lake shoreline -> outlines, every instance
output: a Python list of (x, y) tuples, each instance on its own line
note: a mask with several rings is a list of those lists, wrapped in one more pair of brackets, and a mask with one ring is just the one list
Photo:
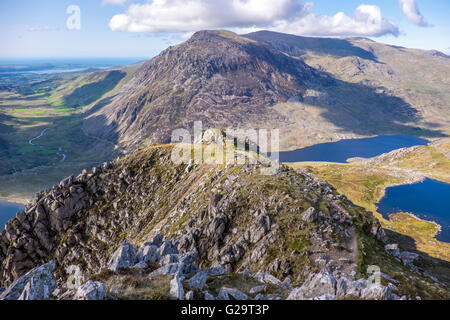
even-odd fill
[(25, 205), (29, 203), (29, 199), (18, 198), (14, 197), (0, 197), (0, 202), (10, 203), (15, 204), (21, 205)]
[[(447, 191), (445, 188), (450, 188), (450, 184), (446, 182), (430, 178), (425, 176), (425, 179), (415, 182), (388, 186), (384, 189), (383, 194), (375, 204), (378, 213), (385, 219), (391, 222), (391, 216), (396, 214), (403, 213), (415, 218), (415, 219), (429, 223), (434, 224), (438, 231), (433, 238), (440, 242), (450, 243), (447, 217), (445, 209), (446, 205), (445, 200), (437, 201), (433, 201), (428, 192), (435, 194), (438, 198), (443, 199), (442, 195)], [(390, 188), (390, 194), (386, 191)]]
[(25, 209), (25, 206), (21, 204), (17, 203), (2, 201), (0, 199), (0, 231), (1, 233), (4, 229), (5, 225), (11, 220), (17, 216), (17, 214)]

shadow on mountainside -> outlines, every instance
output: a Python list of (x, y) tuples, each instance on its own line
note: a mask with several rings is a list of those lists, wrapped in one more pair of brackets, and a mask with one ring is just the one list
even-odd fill
[(63, 101), (65, 107), (75, 108), (87, 105), (99, 99), (106, 93), (114, 89), (119, 82), (126, 76), (126, 72), (116, 71), (111, 71), (105, 78), (99, 81), (92, 83), (87, 84), (80, 87), (74, 90), (71, 94), (64, 96)]
[(301, 56), (311, 51), (320, 55), (331, 55), (337, 57), (344, 57), (355, 56), (379, 63), (376, 56), (371, 52), (355, 46), (349, 41), (344, 39), (326, 38), (312, 38), (267, 31), (261, 31), (243, 35), (243, 37), (247, 38), (267, 44), (272, 47), (293, 56)]
[(361, 83), (352, 83), (337, 79), (332, 75), (322, 71), (315, 70), (318, 76), (315, 81), (311, 84), (312, 88), (320, 93), (318, 96), (307, 96), (303, 99), (305, 103), (319, 108), (323, 110), (321, 116), (331, 123), (340, 128), (340, 133), (352, 133), (360, 135), (381, 135), (400, 134), (413, 136), (432, 137), (448, 137), (442, 130), (418, 128), (423, 117), (419, 112), (403, 99), (390, 94), (387, 89), (380, 87), (374, 87)]
[(117, 145), (119, 141), (119, 133), (116, 131), (117, 127), (117, 122), (108, 123), (108, 122), (105, 116), (101, 114), (102, 115), (96, 115), (85, 118), (83, 122), (83, 130), (85, 134), (89, 136), (97, 139), (102, 140), (111, 144)]
[(423, 252), (418, 249), (415, 243), (415, 240), (408, 236), (389, 230), (385, 229), (386, 234), (391, 241), (399, 244), (399, 248), (403, 251), (413, 252), (419, 254), (419, 259), (413, 264), (418, 268), (420, 272), (425, 272), (430, 275), (436, 277), (439, 281), (441, 283), (450, 288), (450, 262), (440, 259), (432, 257), (426, 253)]

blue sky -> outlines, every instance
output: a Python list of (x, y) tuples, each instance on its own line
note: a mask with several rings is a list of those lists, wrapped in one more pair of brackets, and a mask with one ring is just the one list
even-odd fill
[[(366, 36), (381, 42), (408, 47), (426, 49), (436, 49), (450, 54), (450, 20), (447, 15), (450, 11), (450, 0), (401, 0), (420, 9), (421, 17), (408, 15), (401, 9), (397, 0), (313, 0), (306, 2), (299, 0), (279, 0), (275, 1), (261, 0), (239, 0), (242, 6), (237, 8), (230, 5), (231, 1), (225, 0), (158, 0), (153, 1), (113, 0), (0, 0), (0, 58), (103, 57), (129, 57), (150, 58), (169, 46), (183, 41), (190, 33), (200, 29), (221, 27), (239, 32), (268, 29), (304, 35), (323, 36)], [(65, 23), (69, 16), (65, 10), (71, 5), (78, 5), (81, 10), (81, 30), (68, 30)], [(343, 12), (343, 16), (334, 16), (339, 12)], [(141, 5), (128, 9), (133, 4)], [(376, 19), (381, 12), (382, 19)], [(423, 26), (425, 22), (433, 26)], [(356, 16), (363, 15), (363, 20)], [(124, 5), (116, 4), (123, 1)]]

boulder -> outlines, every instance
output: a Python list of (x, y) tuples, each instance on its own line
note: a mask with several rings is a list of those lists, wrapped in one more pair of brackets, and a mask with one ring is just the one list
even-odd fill
[(159, 261), (158, 261), (161, 266), (162, 264), (162, 266), (174, 263), (178, 263), (179, 261), (179, 255), (177, 254), (169, 254), (161, 257)]
[(218, 300), (230, 300), (230, 298), (227, 291), (226, 290), (222, 288), (219, 293), (217, 297)]
[(302, 220), (307, 223), (312, 223), (318, 220), (318, 215), (316, 210), (314, 207), (310, 207), (310, 208), (303, 212), (302, 215)]
[(194, 300), (194, 292), (192, 291), (188, 291), (185, 296), (185, 300)]
[(215, 266), (217, 267), (212, 267), (206, 270), (207, 273), (209, 277), (213, 277), (226, 275), (227, 274), (227, 270), (224, 267), (220, 266)]
[(158, 247), (152, 243), (145, 243), (139, 250), (137, 256), (138, 260), (143, 262), (147, 262), (156, 263), (159, 259), (160, 255), (159, 257)]
[(186, 281), (186, 282), (192, 289), (197, 288), (201, 290), (203, 289), (205, 285), (208, 278), (208, 273), (205, 271), (200, 271), (193, 276), (193, 277)]
[(138, 270), (143, 270), (148, 268), (148, 266), (146, 262), (141, 261), (139, 262), (130, 268)]
[(0, 300), (48, 300), (56, 287), (56, 281), (52, 273), (56, 266), (53, 261), (41, 266), (33, 269), (13, 282), (0, 296)]
[(155, 246), (159, 248), (163, 243), (164, 236), (160, 234), (159, 234), (155, 236), (150, 244)]
[(256, 295), (254, 299), (254, 300), (258, 300), (256, 301), (260, 300), (264, 300), (265, 298), (263, 294), (261, 293), (257, 295)]
[(210, 294), (207, 290), (204, 294), (204, 300), (216, 300), (212, 294)]
[(241, 291), (237, 289), (233, 288), (224, 288), (228, 294), (236, 300), (247, 300), (249, 299), (247, 295)]
[(184, 300), (185, 296), (183, 287), (180, 277), (177, 275), (175, 275), (173, 279), (170, 282), (170, 296), (172, 299), (179, 300)]
[(103, 284), (103, 283), (95, 281), (90, 280), (84, 284), (79, 288), (78, 289), (74, 297), (75, 300), (104, 300), (105, 298), (105, 288)]
[(293, 289), (286, 300), (306, 300), (327, 295), (336, 295), (336, 285), (337, 281), (333, 274), (327, 271), (323, 271), (321, 272), (310, 276), (301, 287)]
[(136, 250), (133, 245), (132, 245), (125, 240), (121, 245), (116, 251), (111, 258), (108, 264), (108, 268), (112, 271), (116, 272), (121, 269), (125, 269), (129, 268), (133, 266), (137, 263), (137, 259)]
[(326, 294), (324, 295), (323, 295), (319, 297), (315, 297), (310, 299), (311, 300), (337, 300), (337, 296), (336, 295)]
[(282, 282), (278, 279), (272, 275), (268, 273), (257, 273), (255, 276), (255, 278), (259, 281), (263, 283), (269, 283), (274, 285), (281, 286), (282, 284)]
[(185, 268), (187, 266), (181, 263), (173, 263), (164, 266), (154, 271), (150, 274), (150, 276), (157, 275), (183, 275), (185, 274)]
[(159, 256), (162, 257), (166, 255), (173, 254), (177, 254), (179, 253), (176, 245), (170, 241), (166, 241), (168, 242), (164, 242), (158, 250)]
[(392, 298), (392, 292), (391, 287), (387, 286), (383, 286), (379, 284), (372, 284), (367, 287), (367, 288), (363, 289), (361, 293), (361, 297), (362, 299), (371, 300), (391, 300)]
[(400, 258), (404, 264), (411, 264), (419, 258), (419, 255), (415, 253), (411, 252), (404, 251), (406, 252), (400, 252)]
[(398, 244), (394, 244), (396, 243), (392, 244), (389, 244), (385, 245), (385, 250), (388, 251), (393, 251), (398, 250)]

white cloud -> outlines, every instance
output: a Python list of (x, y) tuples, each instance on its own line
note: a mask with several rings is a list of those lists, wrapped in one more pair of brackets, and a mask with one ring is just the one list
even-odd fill
[(264, 29), (301, 35), (320, 36), (379, 36), (387, 34), (399, 35), (399, 30), (397, 26), (383, 17), (379, 7), (371, 5), (360, 5), (351, 18), (342, 12), (337, 13), (333, 16), (315, 14), (313, 3), (306, 3), (302, 0), (163, 0), (153, 0), (143, 4), (131, 4), (125, 13), (113, 16), (109, 24), (110, 28), (114, 31), (158, 33), (163, 32), (191, 32), (203, 29), (226, 28), (233, 28), (237, 30), (257, 30)]
[(399, 4), (403, 12), (409, 21), (417, 25), (425, 27), (432, 26), (426, 22), (423, 16), (419, 10), (417, 4), (415, 0), (399, 0)]
[(129, 0), (102, 0), (102, 5), (123, 5)]

